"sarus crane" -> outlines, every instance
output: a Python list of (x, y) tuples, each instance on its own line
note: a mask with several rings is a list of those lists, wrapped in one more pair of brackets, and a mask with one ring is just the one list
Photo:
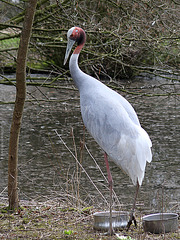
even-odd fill
[(104, 156), (107, 171), (110, 193), (110, 212), (109, 233), (111, 236), (114, 232), (112, 226), (112, 193), (113, 183), (108, 161), (108, 156), (114, 161), (116, 165), (122, 169), (132, 180), (133, 184), (137, 186), (133, 205), (128, 224), (128, 229), (134, 220), (135, 225), (136, 221), (134, 215), (134, 211), (139, 187), (142, 183), (144, 177), (146, 162), (151, 162), (152, 158), (151, 148), (152, 144), (150, 139), (146, 131), (141, 126), (135, 111), (129, 102), (122, 96), (115, 91), (111, 89), (101, 82), (93, 77), (88, 75), (82, 71), (80, 69), (78, 65), (78, 57), (86, 41), (86, 35), (84, 30), (79, 27), (73, 27), (67, 31), (67, 39), (68, 39), (64, 63), (66, 63), (74, 43), (78, 44), (70, 58), (69, 65), (70, 72), (73, 80), (80, 93), (80, 101), (81, 113), (84, 124), (89, 132), (105, 153)]

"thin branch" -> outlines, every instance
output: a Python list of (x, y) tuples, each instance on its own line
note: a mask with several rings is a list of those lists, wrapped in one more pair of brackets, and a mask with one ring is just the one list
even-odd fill
[(58, 134), (57, 130), (54, 130), (57, 135), (65, 147), (70, 153), (73, 157), (78, 165), (79, 165), (90, 181), (94, 187), (100, 195), (104, 200), (107, 205), (109, 206), (109, 204), (104, 196), (100, 191), (92, 180), (91, 178), (80, 162), (78, 160), (76, 157), (66, 144), (63, 140), (61, 136), (59, 135), (61, 134)]
[(24, 10), (24, 8), (23, 8), (19, 5), (17, 3), (9, 2), (11, 1), (1, 0), (1, 2), (3, 2), (7, 4), (8, 5), (12, 6), (16, 8), (18, 8), (22, 10)]
[[(105, 180), (108, 184), (108, 181), (106, 177), (99, 166), (97, 162), (89, 150), (86, 144), (85, 143), (85, 148), (89, 155), (93, 160), (96, 166)], [(118, 202), (119, 207), (120, 205), (120, 203), (118, 198), (114, 190), (115, 189), (112, 190), (117, 202)]]

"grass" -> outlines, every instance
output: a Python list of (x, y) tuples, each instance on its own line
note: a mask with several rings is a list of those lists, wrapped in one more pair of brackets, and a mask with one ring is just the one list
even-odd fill
[(10, 38), (12, 39), (8, 39), (0, 40), (0, 57), (1, 67), (11, 68), (10, 69), (12, 70), (16, 66), (16, 62), (17, 50), (19, 46), (19, 44), (20, 38)]
[(19, 44), (20, 38), (16, 37), (15, 38), (5, 39), (4, 40), (0, 40), (0, 49), (1, 49), (4, 50), (2, 49), (14, 48), (18, 48), (19, 46)]
[(93, 230), (93, 218), (92, 214), (97, 210), (92, 207), (82, 208), (77, 208), (73, 206), (65, 205), (58, 201), (58, 199), (54, 199), (53, 201), (48, 201), (43, 203), (37, 202), (31, 202), (21, 201), (21, 208), (13, 213), (8, 211), (6, 202), (0, 203), (0, 239), (66, 239), (92, 240), (95, 239), (99, 240), (120, 239), (132, 240), (137, 239), (144, 239), (149, 240), (162, 239), (171, 240), (180, 239), (180, 230), (174, 233), (160, 234), (145, 234), (143, 231), (141, 221), (139, 216), (138, 219), (139, 224), (137, 230), (133, 225), (128, 232), (125, 230), (117, 232), (121, 238), (117, 238), (117, 236), (109, 237), (104, 234)]
[[(16, 67), (16, 61), (17, 53), (19, 46), (20, 38), (17, 37), (13, 38), (0, 40), (0, 58), (1, 66), (11, 68), (11, 72), (13, 72), (13, 68)], [(47, 63), (45, 57), (41, 56), (36, 52), (32, 49), (29, 49), (29, 52), (27, 62), (27, 66), (38, 71), (38, 70), (47, 69), (49, 65), (48, 61)], [(0, 36), (1, 38), (1, 34)]]

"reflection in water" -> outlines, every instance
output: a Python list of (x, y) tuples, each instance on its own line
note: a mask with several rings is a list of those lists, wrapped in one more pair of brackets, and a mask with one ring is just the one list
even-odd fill
[[(19, 194), (21, 199), (35, 199), (42, 200), (45, 198), (59, 197), (60, 199), (67, 198), (72, 201), (71, 195), (78, 199), (78, 194), (88, 204), (92, 204), (102, 208), (107, 208), (106, 202), (94, 187), (84, 171), (79, 172), (77, 177), (77, 164), (73, 157), (60, 140), (55, 131), (55, 128), (69, 148), (75, 154), (77, 150), (78, 159), (81, 159), (81, 154), (83, 154), (82, 161), (83, 166), (92, 180), (107, 200), (109, 199), (109, 193), (107, 184), (93, 160), (86, 150), (81, 151), (82, 142), (84, 133), (83, 126), (80, 113), (78, 92), (75, 90), (70, 90), (40, 89), (52, 102), (33, 101), (25, 104), (23, 122), (21, 131), (19, 151)], [(151, 164), (147, 164), (145, 177), (141, 189), (138, 201), (139, 209), (146, 211), (152, 210), (157, 211), (162, 209), (162, 204), (168, 210), (177, 205), (180, 198), (179, 160), (180, 156), (180, 143), (179, 139), (180, 135), (180, 112), (179, 99), (172, 97), (156, 96), (152, 97), (131, 95), (126, 94), (125, 96), (132, 104), (138, 114), (142, 126), (149, 134), (153, 144), (153, 160)], [(8, 141), (13, 108), (13, 105), (0, 105), (0, 197), (7, 197), (7, 171)], [(135, 189), (130, 180), (113, 162), (110, 162), (114, 184), (114, 190), (123, 208), (129, 208), (131, 205)], [(104, 165), (103, 152), (85, 130), (85, 139), (86, 145), (106, 176), (106, 170)], [(137, 92), (160, 93), (160, 89), (148, 88), (154, 84), (157, 84), (157, 79), (131, 83), (130, 88), (133, 89), (138, 88)], [(14, 87), (6, 86), (1, 86), (0, 92), (1, 100), (6, 101), (14, 100)], [(28, 91), (32, 93), (33, 97), (40, 100), (45, 97), (34, 87), (28, 87)], [(79, 187), (80, 191), (78, 193), (77, 180), (78, 175), (80, 179)], [(71, 132), (73, 126), (74, 132), (74, 144)], [(114, 198), (114, 208), (118, 203), (117, 199)], [(166, 83), (165, 80), (160, 79), (160, 84)]]

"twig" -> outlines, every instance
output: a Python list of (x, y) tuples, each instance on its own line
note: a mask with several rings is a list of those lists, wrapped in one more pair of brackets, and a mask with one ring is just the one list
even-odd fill
[[(106, 177), (99, 166), (97, 162), (89, 150), (86, 144), (85, 143), (85, 148), (90, 156), (93, 160), (101, 174), (104, 178), (107, 183), (108, 183), (108, 181)], [(119, 207), (121, 205), (117, 196), (113, 188), (113, 193), (116, 199), (116, 202), (117, 200)]]
[(80, 162), (78, 160), (74, 154), (69, 148), (63, 140), (61, 136), (59, 135), (61, 134), (58, 134), (57, 130), (54, 130), (57, 135), (66, 148), (70, 153), (78, 164), (82, 169), (92, 184), (100, 195), (104, 200), (107, 205), (109, 206), (109, 204), (106, 199), (100, 191), (92, 180), (91, 178)]

